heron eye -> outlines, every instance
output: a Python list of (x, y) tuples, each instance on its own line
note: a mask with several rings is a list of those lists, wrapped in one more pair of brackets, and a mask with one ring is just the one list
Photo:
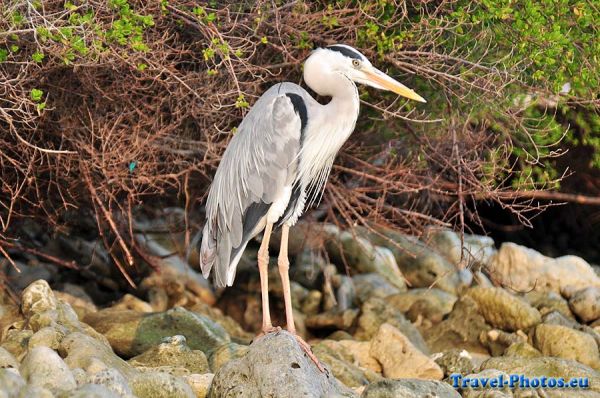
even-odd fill
[(355, 59), (352, 60), (352, 65), (356, 68), (360, 67), (361, 63), (359, 60)]

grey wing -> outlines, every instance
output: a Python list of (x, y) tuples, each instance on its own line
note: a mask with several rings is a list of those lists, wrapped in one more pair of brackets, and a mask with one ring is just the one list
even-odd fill
[(303, 120), (293, 101), (298, 95), (283, 92), (275, 86), (266, 92), (256, 103), (241, 123), (236, 134), (229, 144), (223, 156), (211, 186), (206, 205), (207, 221), (204, 228), (200, 252), (200, 265), (205, 278), (213, 268), (215, 285), (219, 287), (232, 284), (239, 259), (247, 243), (264, 228), (267, 213), (272, 203), (283, 194), (285, 187), (290, 186), (296, 177), (297, 157), (300, 149), (302, 125), (306, 115), (305, 107)]

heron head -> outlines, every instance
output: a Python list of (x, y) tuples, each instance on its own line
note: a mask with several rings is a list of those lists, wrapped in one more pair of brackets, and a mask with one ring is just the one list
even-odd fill
[[(363, 84), (382, 90), (390, 91), (407, 98), (424, 103), (426, 100), (411, 89), (374, 67), (371, 63), (362, 53), (348, 45), (341, 44), (337, 44), (316, 50), (307, 61), (307, 65), (311, 62), (319, 64), (321, 70), (329, 68), (330, 72), (339, 73), (356, 83)], [(305, 80), (308, 81), (307, 70), (305, 65)]]

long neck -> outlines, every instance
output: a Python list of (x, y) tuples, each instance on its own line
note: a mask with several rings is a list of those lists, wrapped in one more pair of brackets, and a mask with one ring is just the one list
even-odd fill
[(325, 179), (336, 155), (353, 131), (359, 113), (359, 98), (355, 84), (343, 75), (336, 73), (330, 73), (329, 76), (320, 76), (319, 82), (313, 81), (307, 83), (313, 90), (318, 87), (318, 94), (331, 96), (330, 102), (324, 105), (317, 105), (309, 115), (309, 120), (306, 137), (300, 155), (302, 165), (300, 174), (305, 187), (312, 183), (317, 185), (317, 192), (324, 183)]

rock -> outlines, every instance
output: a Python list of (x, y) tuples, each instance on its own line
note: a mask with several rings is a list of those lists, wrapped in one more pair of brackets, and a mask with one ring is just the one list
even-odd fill
[(534, 250), (512, 243), (507, 242), (502, 244), (499, 250), (491, 259), (491, 266), (496, 282), (517, 291), (528, 291), (532, 290), (545, 291), (553, 291), (560, 294), (564, 288), (570, 287), (580, 289), (592, 286), (600, 287), (600, 279), (587, 262), (576, 256), (565, 256), (553, 259), (545, 256)]
[(460, 374), (465, 375), (473, 372), (475, 368), (471, 355), (466, 350), (452, 349), (439, 354), (434, 355), (434, 361), (442, 370), (445, 376), (448, 376), (452, 374)]
[(203, 398), (207, 397), (212, 381), (215, 375), (211, 373), (207, 373), (205, 374), (193, 374), (185, 377), (186, 382), (190, 385), (194, 393), (196, 398)]
[(150, 304), (132, 295), (127, 293), (116, 303), (109, 308), (116, 310), (130, 310), (140, 312), (153, 312), (154, 310)]
[(338, 343), (342, 350), (352, 356), (354, 360), (360, 367), (371, 370), (378, 373), (382, 372), (381, 364), (371, 355), (370, 350), (371, 346), (371, 342), (367, 342), (351, 340), (340, 340)]
[(87, 295), (83, 297), (75, 296), (69, 293), (61, 291), (54, 291), (55, 297), (59, 300), (70, 305), (73, 309), (77, 315), (80, 320), (87, 314), (98, 310), (91, 300)]
[(361, 340), (370, 340), (378, 331), (380, 326), (384, 323), (390, 324), (402, 332), (411, 342), (411, 343), (421, 351), (425, 353), (429, 352), (428, 348), (420, 333), (413, 324), (408, 321), (400, 311), (395, 308), (390, 306), (383, 300), (376, 297), (371, 297), (361, 308), (361, 314), (358, 320), (358, 326), (355, 337)]
[(487, 349), (481, 342), (479, 337), (482, 332), (485, 333), (491, 329), (480, 312), (478, 304), (474, 300), (468, 296), (462, 296), (456, 303), (448, 318), (426, 330), (423, 335), (432, 352), (440, 352), (455, 348), (464, 349), (471, 353), (488, 353)]
[(133, 393), (126, 379), (121, 372), (113, 368), (109, 368), (86, 376), (86, 383), (101, 385), (120, 397), (132, 397)]
[(540, 312), (521, 299), (512, 295), (505, 290), (500, 288), (472, 287), (465, 294), (475, 300), (478, 304), (481, 312), (488, 323), (495, 327), (508, 331), (525, 330), (542, 322)]
[(327, 364), (335, 377), (346, 386), (351, 387), (357, 387), (367, 385), (369, 381), (366, 375), (358, 366), (354, 365), (355, 360), (353, 356), (343, 351), (337, 342), (328, 340), (324, 340), (312, 347), (313, 352), (322, 363)]
[(92, 374), (110, 368), (116, 369), (128, 379), (132, 377), (137, 373), (134, 368), (122, 359), (116, 356), (109, 345), (82, 333), (75, 332), (66, 336), (61, 342), (59, 352), (64, 359), (66, 364), (72, 369), (79, 368), (83, 369)]
[(358, 274), (353, 276), (352, 279), (354, 284), (357, 297), (359, 302), (362, 303), (366, 302), (369, 298), (375, 296), (375, 297), (384, 298), (391, 295), (406, 291), (406, 286), (404, 289), (400, 289), (392, 284), (384, 277), (376, 273), (367, 273), (365, 274)]
[(317, 290), (311, 290), (305, 298), (302, 303), (301, 308), (301, 312), (308, 316), (315, 315), (319, 312), (323, 294)]
[(248, 346), (239, 344), (232, 342), (230, 342), (222, 345), (212, 352), (209, 357), (209, 361), (210, 369), (214, 372), (218, 371), (224, 364), (234, 359), (242, 358), (247, 354), (248, 350)]
[[(450, 385), (459, 390), (464, 398), (513, 398), (513, 394), (509, 387), (507, 386), (500, 388), (483, 388), (480, 386), (476, 388), (459, 388), (462, 384), (463, 380), (469, 379), (473, 380), (474, 379), (488, 378), (488, 380), (498, 379), (501, 375), (504, 380), (509, 380), (509, 376), (507, 373), (499, 371), (495, 369), (487, 369), (477, 373), (464, 375), (463, 379), (450, 379)], [(537, 395), (526, 395), (521, 398), (530, 397), (537, 397)], [(524, 390), (527, 394), (530, 390)]]
[(406, 283), (392, 252), (388, 248), (374, 246), (368, 239), (357, 235), (361, 230), (339, 232), (338, 228), (329, 230), (329, 238), (326, 242), (326, 248), (330, 257), (336, 264), (341, 265), (347, 264), (352, 270), (358, 273), (378, 273), (388, 280), (391, 284), (402, 290), (406, 290)]
[(21, 299), (22, 300), (21, 307), (23, 313), (26, 317), (30, 317), (34, 314), (38, 314), (50, 310), (57, 310), (58, 302), (46, 280), (37, 280), (31, 284), (22, 292)]
[(318, 314), (309, 316), (306, 319), (305, 323), (307, 328), (312, 329), (328, 329), (349, 330), (354, 324), (359, 311), (355, 309), (348, 309), (344, 311), (332, 310)]
[(76, 389), (70, 392), (67, 396), (69, 398), (120, 398), (123, 397), (119, 395), (105, 386), (101, 385), (93, 384), (85, 384), (80, 386)]
[(212, 398), (269, 396), (281, 398), (306, 397), (355, 397), (356, 395), (338, 382), (329, 371), (321, 372), (316, 366), (305, 354), (298, 344), (294, 336), (284, 331), (276, 333), (271, 333), (253, 342), (248, 352), (244, 357), (230, 361), (221, 367), (215, 375), (208, 396)]
[(181, 378), (173, 376), (169, 374), (160, 372), (149, 372), (147, 373), (142, 373), (133, 379), (130, 384), (134, 395), (140, 398), (195, 398), (195, 395), (190, 385)]
[(31, 337), (34, 333), (32, 331), (27, 329), (23, 330), (13, 329), (8, 329), (3, 337), (2, 342), (0, 346), (11, 354), (19, 361), (25, 356), (27, 352), (28, 342)]
[(534, 344), (544, 355), (576, 360), (581, 363), (596, 369), (600, 369), (600, 357), (597, 344), (593, 337), (585, 333), (581, 332), (559, 325), (555, 325), (541, 324), (536, 327), (534, 335)]
[(456, 398), (460, 398), (460, 395), (451, 386), (446, 383), (438, 381), (411, 379), (391, 380), (386, 379), (375, 383), (371, 383), (362, 393), (361, 398), (421, 398), (425, 397)]
[(596, 393), (596, 397), (600, 390), (600, 377), (599, 373), (588, 367), (575, 361), (559, 358), (550, 357), (532, 358), (504, 357), (492, 357), (483, 362), (480, 368), (481, 370), (492, 369), (510, 374), (522, 374), (531, 377), (539, 377), (543, 376), (550, 377), (563, 377), (567, 379), (574, 377), (580, 378), (586, 376), (589, 380), (590, 390)]
[(241, 344), (249, 344), (254, 337), (254, 334), (247, 332), (241, 327), (239, 323), (229, 316), (224, 314), (219, 308), (211, 306), (203, 302), (199, 302), (187, 309), (193, 312), (204, 315), (222, 326), (232, 339), (234, 341)]
[(47, 326), (40, 329), (31, 336), (28, 341), (28, 347), (30, 350), (35, 347), (40, 346), (44, 346), (56, 350), (60, 347), (60, 342), (64, 336), (64, 333), (56, 328), (51, 326)]
[[(440, 289), (434, 288), (429, 289), (421, 288), (415, 288), (403, 293), (397, 294), (387, 297), (385, 301), (390, 305), (405, 313), (411, 313), (419, 314), (435, 323), (440, 322), (444, 316), (450, 313), (457, 299), (457, 297)], [(413, 318), (411, 315), (409, 318)]]
[[(375, 244), (387, 247), (391, 250), (398, 265), (407, 282), (413, 287), (436, 287), (448, 292), (456, 295), (464, 286), (458, 274), (455, 266), (435, 251), (413, 237), (407, 236), (388, 229), (383, 229), (381, 232), (385, 237), (373, 234), (368, 235)], [(392, 239), (392, 243), (387, 239)]]
[(93, 314), (88, 314), (84, 320), (106, 337), (117, 354), (127, 357), (138, 355), (152, 347), (159, 344), (163, 338), (175, 335), (182, 335), (186, 337), (189, 347), (194, 350), (198, 349), (209, 355), (211, 351), (223, 344), (231, 341), (223, 327), (203, 315), (197, 314), (180, 307), (176, 307), (163, 313), (140, 313), (128, 310), (103, 310)]
[(492, 356), (501, 356), (509, 346), (513, 344), (527, 341), (527, 337), (523, 332), (515, 333), (510, 333), (497, 329), (493, 329), (480, 334), (480, 340), (489, 350)]
[(506, 357), (537, 358), (538, 357), (543, 357), (542, 353), (532, 346), (526, 342), (517, 342), (510, 345), (505, 351), (503, 355)]
[(552, 311), (557, 311), (569, 318), (574, 318), (569, 307), (569, 303), (557, 293), (552, 291), (545, 292), (535, 291), (535, 290), (525, 294), (524, 298), (534, 307), (539, 311), (542, 316)]
[[(295, 281), (310, 289), (318, 289), (322, 286), (323, 280), (323, 270), (327, 263), (323, 257), (318, 251), (308, 250), (302, 250), (296, 257), (293, 267), (290, 268), (290, 279)], [(274, 251), (274, 252), (279, 250), (278, 246)]]
[(47, 347), (40, 346), (30, 350), (23, 360), (20, 366), (20, 372), (23, 377), (29, 384), (54, 390), (72, 390), (77, 386), (74, 378), (68, 367), (59, 355), (54, 351)]
[(27, 264), (17, 261), (16, 264), (19, 270), (18, 272), (14, 267), (8, 267), (5, 272), (6, 280), (11, 280), (11, 287), (17, 291), (21, 291), (29, 285), (37, 280), (41, 280), (52, 281), (56, 274), (55, 267), (50, 264), (42, 263), (36, 260), (31, 260)]
[(19, 368), (19, 364), (18, 362), (12, 354), (5, 349), (1, 347), (0, 348), (0, 369), (10, 368), (17, 369)]
[(149, 350), (129, 360), (129, 363), (135, 366), (146, 366), (150, 367), (169, 366), (174, 366), (184, 368), (190, 371), (190, 373), (205, 373), (209, 371), (208, 361), (205, 354), (201, 351), (197, 350), (192, 350), (187, 346), (185, 336), (176, 336), (165, 338), (162, 343), (149, 349)]
[[(54, 394), (49, 390), (45, 388), (31, 385), (27, 385), (19, 391), (18, 398), (28, 398), (32, 397), (39, 398), (54, 398)], [(71, 395), (72, 392), (67, 392), (60, 395), (68, 394), (69, 398)]]
[(592, 322), (600, 318), (600, 287), (591, 287), (577, 291), (569, 300), (569, 305), (574, 314), (585, 323)]
[(462, 245), (460, 235), (453, 231), (445, 228), (433, 227), (428, 227), (425, 230), (421, 240), (426, 244), (448, 259), (449, 261), (460, 269), (463, 269), (468, 266), (487, 265), (496, 251), (493, 239), (489, 237), (477, 235), (464, 234)]
[(17, 396), (19, 390), (23, 388), (26, 383), (15, 368), (0, 368), (0, 397), (4, 391), (6, 397), (12, 397)]
[(412, 378), (442, 380), (443, 373), (439, 366), (431, 359), (415, 347), (406, 336), (405, 336), (397, 329), (391, 325), (386, 323), (381, 326), (371, 342), (370, 354), (382, 365), (383, 371), (383, 375), (387, 378)]

